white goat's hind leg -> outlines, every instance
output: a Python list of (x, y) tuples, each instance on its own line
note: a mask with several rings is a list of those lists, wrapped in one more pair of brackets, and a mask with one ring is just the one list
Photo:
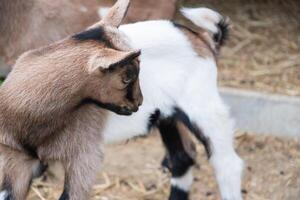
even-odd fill
[(217, 109), (211, 109), (215, 112), (206, 113), (206, 116), (202, 116), (207, 120), (201, 120), (200, 127), (204, 134), (209, 140), (210, 147), (211, 153), (210, 162), (214, 168), (217, 181), (220, 189), (221, 195), (223, 200), (242, 200), (241, 189), (241, 183), (243, 167), (243, 162), (236, 153), (234, 149), (233, 140), (234, 135), (233, 124), (233, 120), (229, 116), (227, 109), (221, 101), (220, 103), (221, 105), (216, 106)]

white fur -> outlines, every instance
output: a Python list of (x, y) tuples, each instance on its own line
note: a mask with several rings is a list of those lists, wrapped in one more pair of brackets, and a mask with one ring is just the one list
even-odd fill
[(176, 178), (172, 178), (171, 181), (171, 185), (180, 189), (186, 192), (188, 192), (192, 185), (193, 181), (194, 177), (193, 179), (192, 169), (189, 169), (182, 177)]
[[(228, 110), (220, 97), (217, 86), (217, 67), (214, 58), (202, 58), (195, 51), (186, 36), (169, 21), (149, 21), (120, 26), (120, 28), (130, 39), (134, 48), (142, 50), (141, 59), (140, 84), (144, 99), (143, 104), (138, 112), (128, 117), (118, 115), (111, 113), (108, 121), (104, 130), (104, 138), (106, 143), (109, 143), (131, 138), (138, 135), (146, 134), (149, 117), (156, 109), (160, 110), (162, 114), (166, 116), (171, 115), (175, 106), (180, 107), (203, 132), (210, 140), (212, 151), (212, 156), (210, 161), (214, 168), (221, 193), (223, 199), (238, 200), (242, 200), (241, 191), (241, 186), (242, 161), (235, 152), (233, 146), (233, 122), (230, 118)], [(199, 24), (205, 24), (206, 16), (202, 13), (215, 13), (206, 9), (200, 11), (198, 20), (195, 12), (185, 11), (190, 15), (190, 19), (204, 21)], [(180, 180), (173, 180), (173, 184), (178, 184), (184, 180), (190, 180), (190, 174), (187, 179)], [(210, 26), (206, 26), (207, 30), (214, 31)]]
[(7, 192), (5, 191), (1, 191), (0, 194), (0, 200), (5, 200), (6, 196), (7, 196)]
[[(157, 107), (164, 115), (170, 115), (174, 106), (176, 105), (175, 100), (180, 97), (181, 90), (184, 89), (184, 85), (185, 79), (189, 76), (192, 65), (193, 60), (197, 60), (198, 58), (195, 52), (191, 51), (192, 46), (188, 43), (187, 38), (168, 21), (151, 21), (146, 23), (138, 23), (130, 25), (125, 25), (120, 28), (132, 41), (133, 48), (138, 48), (142, 50), (141, 59), (141, 63), (140, 80), (141, 88), (144, 98), (143, 104), (138, 112), (129, 117), (121, 116), (111, 113), (111, 117), (106, 126), (105, 132), (105, 139), (108, 143), (122, 139), (127, 139), (139, 134), (147, 133), (147, 126), (144, 126), (148, 123), (149, 117), (155, 110)], [(181, 48), (181, 51), (176, 52), (173, 48)], [(162, 37), (162, 35), (167, 35), (167, 37)]]
[(211, 31), (213, 33), (217, 33), (218, 31), (218, 27), (217, 29), (216, 25), (222, 18), (222, 16), (218, 13), (210, 9), (206, 8), (182, 8), (181, 11), (184, 16), (190, 20), (196, 25), (204, 29)]

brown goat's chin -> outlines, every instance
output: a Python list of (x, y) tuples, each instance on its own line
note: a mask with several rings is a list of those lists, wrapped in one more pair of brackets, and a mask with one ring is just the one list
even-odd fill
[(79, 106), (87, 104), (93, 104), (101, 108), (106, 109), (117, 114), (122, 115), (128, 115), (126, 116), (133, 114), (133, 112), (137, 112), (139, 108), (137, 107), (131, 108), (119, 106), (111, 103), (103, 103), (91, 98), (87, 98), (82, 101)]
[(133, 108), (123, 107), (117, 106), (113, 104), (105, 104), (101, 106), (101, 107), (111, 111), (117, 114), (122, 115), (127, 115), (127, 116), (131, 115), (135, 112), (137, 112), (139, 108), (137, 107)]
[(133, 114), (133, 112), (137, 112), (138, 111), (138, 107), (130, 109), (131, 108), (126, 107), (122, 107), (111, 104), (105, 104), (103, 108), (105, 108), (117, 114), (122, 115), (126, 115), (128, 116)]
[(117, 113), (115, 114), (130, 116), (128, 115), (132, 115), (133, 111), (125, 109), (122, 109), (122, 108), (118, 110), (112, 110), (110, 111)]

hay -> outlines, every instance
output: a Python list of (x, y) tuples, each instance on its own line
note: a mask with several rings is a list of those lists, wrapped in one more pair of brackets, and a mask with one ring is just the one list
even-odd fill
[[(157, 200), (166, 199), (169, 192), (169, 174), (163, 172), (160, 166), (160, 162), (164, 154), (164, 150), (160, 142), (159, 135), (154, 134), (150, 137), (145, 139), (139, 139), (130, 142), (125, 145), (120, 145), (108, 147), (106, 159), (103, 170), (98, 176), (98, 180), (93, 189), (92, 200)], [(300, 140), (292, 139), (284, 139), (268, 136), (260, 136), (244, 133), (239, 133), (236, 139), (236, 147), (240, 155), (246, 161), (245, 172), (243, 183), (243, 192), (246, 199), (282, 199), (297, 200), (300, 194), (300, 174), (299, 170), (300, 162)], [(194, 170), (194, 174), (196, 175), (192, 190), (191, 200), (197, 200), (201, 199), (212, 200), (219, 199), (219, 195), (212, 168), (207, 162), (204, 149), (201, 145), (197, 146), (198, 156), (197, 161), (198, 163)], [(57, 199), (61, 192), (63, 184), (63, 180), (55, 180), (50, 177), (45, 177), (34, 181), (28, 200), (53, 200)]]

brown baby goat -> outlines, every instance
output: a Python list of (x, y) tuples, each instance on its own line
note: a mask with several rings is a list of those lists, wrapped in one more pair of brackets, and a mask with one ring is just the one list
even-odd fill
[(130, 0), (119, 0), (102, 21), (89, 28), (85, 31), (48, 46), (25, 53), (17, 61), (11, 73), (0, 88), (0, 168), (3, 172), (2, 183), (2, 188), (4, 192), (0, 193), (0, 199), (25, 200), (32, 179), (43, 171), (43, 163), (54, 160), (61, 161), (65, 169), (65, 182), (64, 191), (60, 199), (83, 200), (87, 199), (94, 177), (102, 158), (101, 144), (102, 136), (99, 132), (106, 120), (107, 112), (103, 107), (119, 114), (128, 115), (138, 110), (138, 106), (142, 104), (142, 95), (140, 89), (138, 77), (139, 71), (139, 63), (138, 58), (140, 51), (131, 49), (124, 35), (117, 29), (125, 15)]

